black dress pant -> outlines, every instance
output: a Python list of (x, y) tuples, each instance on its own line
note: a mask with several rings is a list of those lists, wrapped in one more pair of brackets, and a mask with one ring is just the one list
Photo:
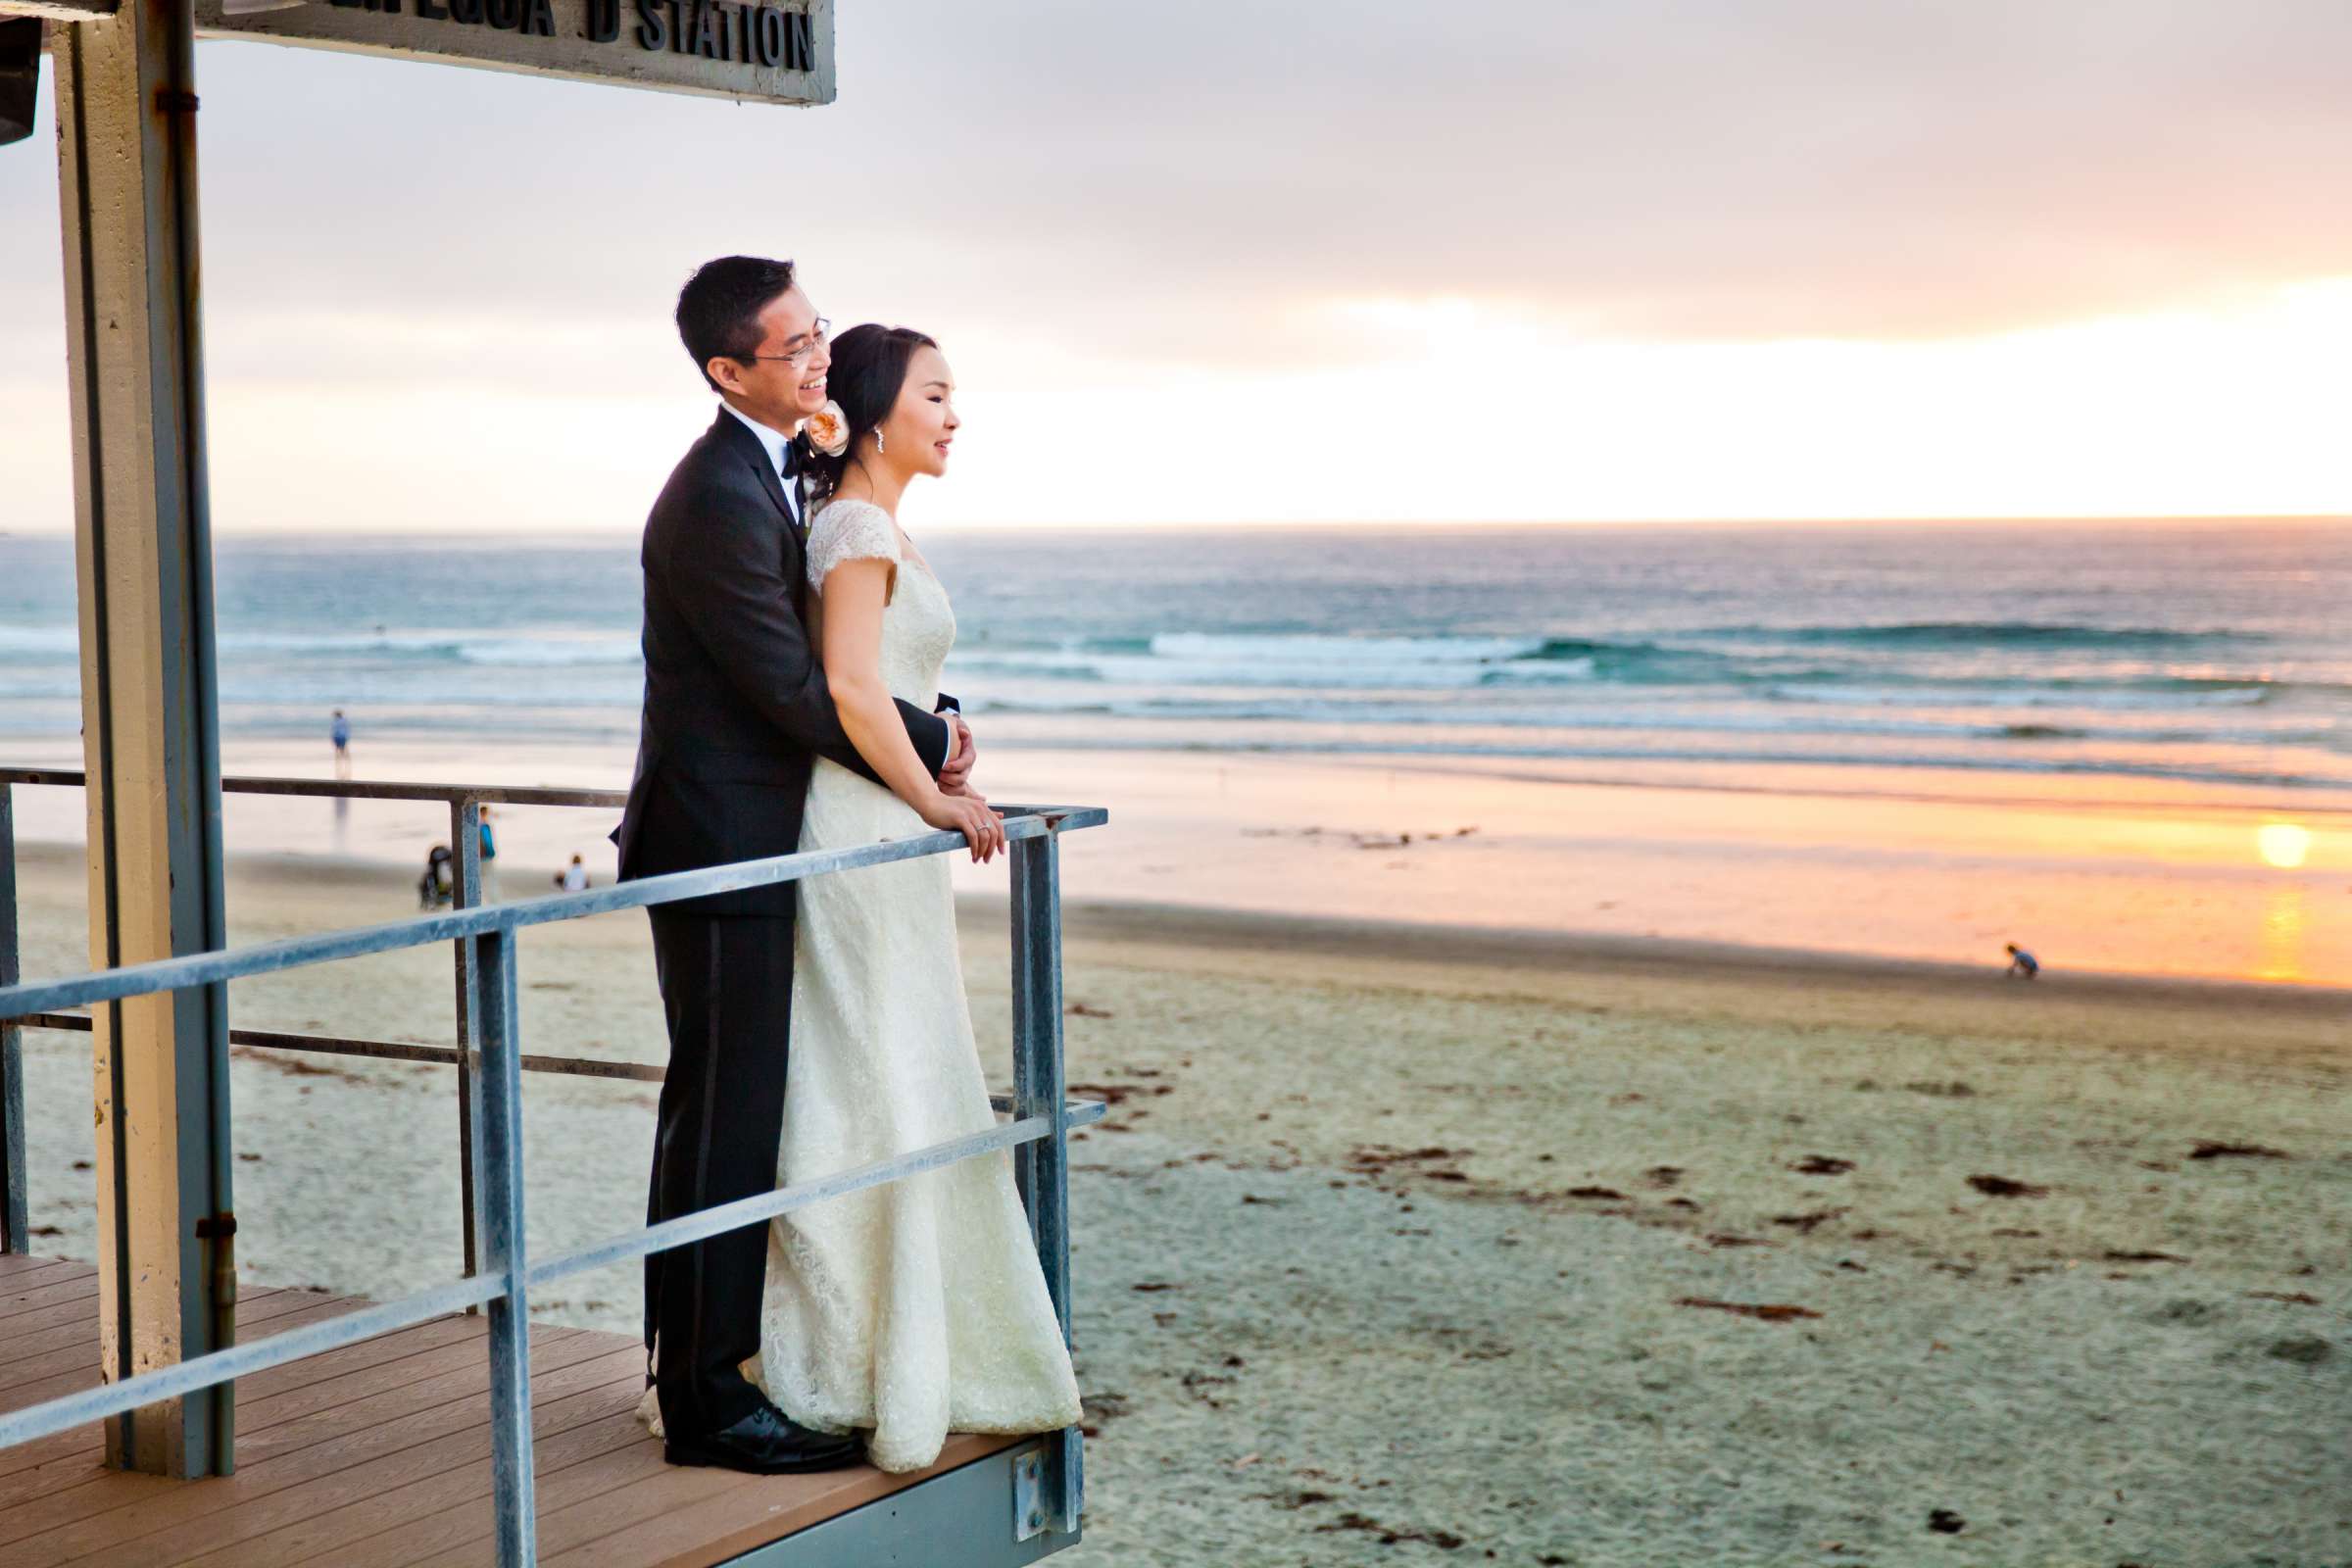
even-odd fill
[[(670, 1056), (660, 1100), (648, 1212), (649, 1224), (776, 1188), (787, 1064), (794, 928), (792, 917), (714, 917), (650, 908), (660, 985), (670, 1038)], [(645, 1258), (646, 1339), (660, 1365), (655, 1380), (665, 1431), (689, 1439), (727, 1427), (757, 1408), (764, 1396), (738, 1371), (738, 1363), (757, 1353), (768, 1228), (761, 1223)]]

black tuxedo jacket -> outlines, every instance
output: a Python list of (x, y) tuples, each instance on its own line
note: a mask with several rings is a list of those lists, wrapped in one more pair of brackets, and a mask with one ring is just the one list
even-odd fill
[[(622, 880), (785, 854), (797, 851), (810, 769), (820, 754), (873, 778), (843, 730), (804, 620), (808, 597), (803, 541), (790, 518), (782, 483), (758, 437), (725, 409), (678, 464), (651, 512), (643, 541), (645, 695), (635, 774), (616, 841)], [(696, 914), (790, 916), (795, 906), (791, 883), (663, 906)], [(935, 774), (946, 760), (951, 735), (947, 721), (903, 702), (898, 705), (918, 756)]]

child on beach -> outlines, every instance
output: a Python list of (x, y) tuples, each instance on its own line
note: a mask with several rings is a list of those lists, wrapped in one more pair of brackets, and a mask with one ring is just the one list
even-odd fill
[(2034, 956), (2014, 943), (2004, 945), (2011, 960), (2005, 973), (2009, 976), (2033, 979), (2037, 976), (2039, 965)]
[(418, 884), (419, 907), (433, 907), (453, 902), (455, 871), (453, 856), (447, 846), (436, 844), (429, 850), (425, 867)]

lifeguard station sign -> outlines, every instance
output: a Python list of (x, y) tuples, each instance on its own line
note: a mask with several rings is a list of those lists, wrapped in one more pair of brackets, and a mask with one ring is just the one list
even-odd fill
[(833, 0), (311, 0), (267, 12), (232, 9), (221, 0), (195, 0), (198, 34), (428, 60), (504, 71), (763, 102), (808, 105), (831, 103), (835, 95)]

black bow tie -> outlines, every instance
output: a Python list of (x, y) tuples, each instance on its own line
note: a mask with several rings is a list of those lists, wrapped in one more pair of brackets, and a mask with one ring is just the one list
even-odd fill
[(791, 479), (799, 475), (803, 469), (805, 461), (802, 441), (796, 436), (784, 444), (781, 456), (781, 473), (784, 478)]

